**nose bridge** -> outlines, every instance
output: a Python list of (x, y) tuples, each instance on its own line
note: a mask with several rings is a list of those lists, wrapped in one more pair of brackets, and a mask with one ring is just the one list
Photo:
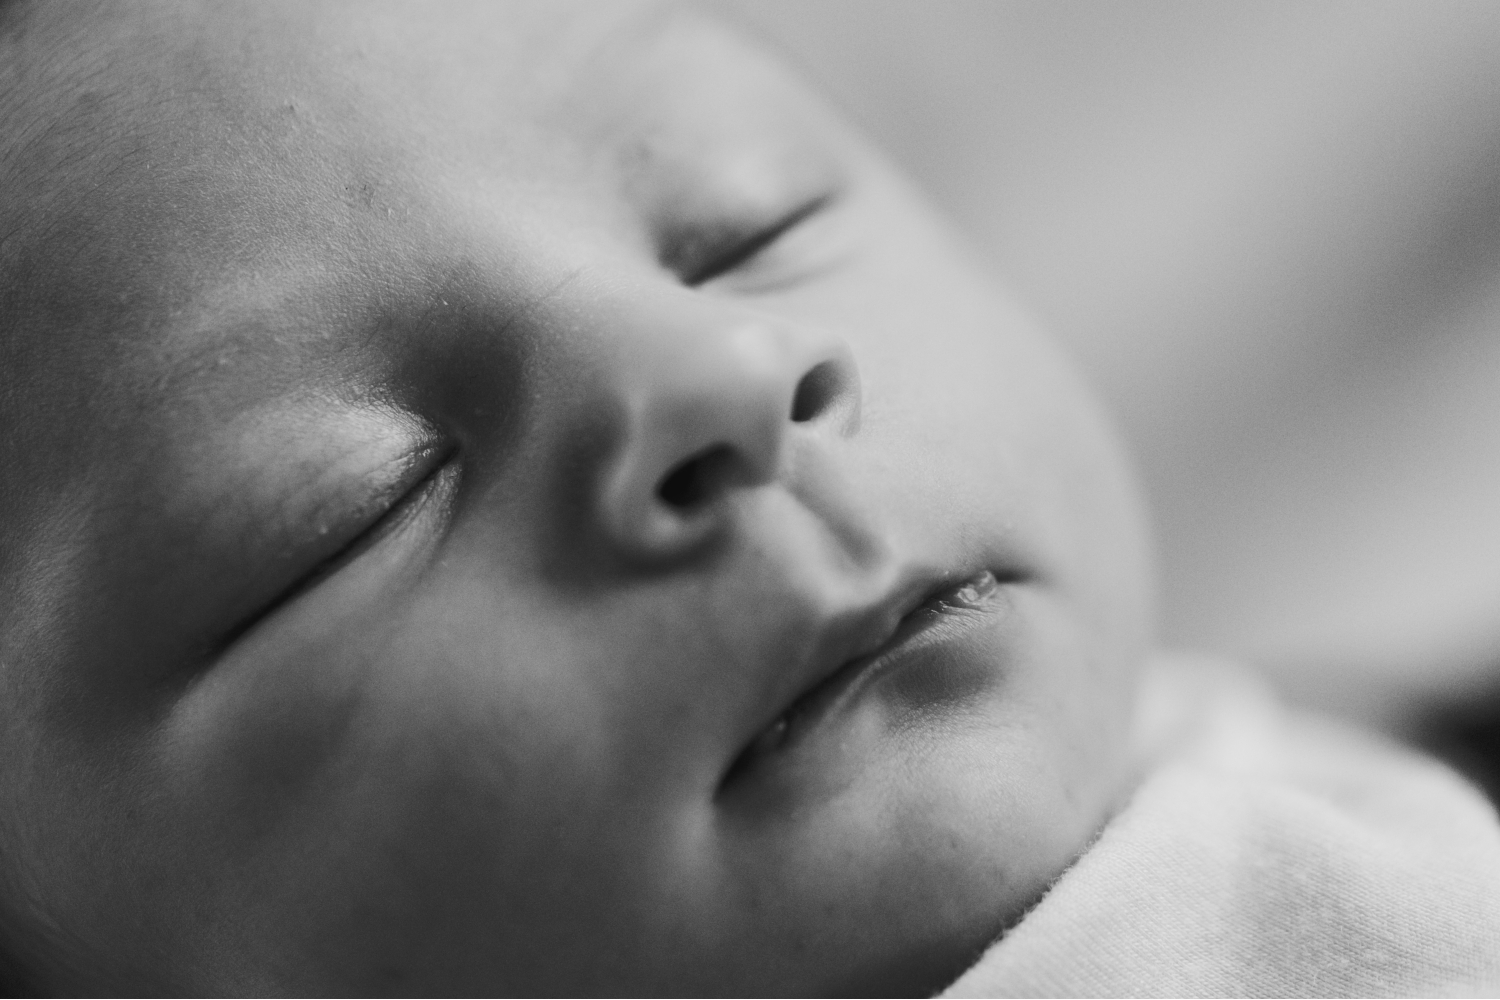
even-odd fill
[(607, 466), (597, 498), (600, 523), (609, 541), (632, 556), (663, 559), (690, 551), (726, 524), (734, 494), (773, 482), (783, 473), (788, 436), (800, 430), (851, 433), (858, 417), (858, 382), (851, 352), (844, 340), (822, 329), (752, 312), (725, 300), (703, 300), (700, 294), (684, 291), (658, 300), (655, 296), (613, 306), (601, 334), (611, 346), (601, 383), (613, 412), (623, 418), (616, 451)]

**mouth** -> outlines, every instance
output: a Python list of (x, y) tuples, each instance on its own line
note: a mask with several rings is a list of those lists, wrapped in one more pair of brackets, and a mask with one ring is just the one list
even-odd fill
[(1007, 603), (1006, 585), (1019, 582), (1019, 577), (999, 575), (988, 569), (960, 579), (948, 578), (876, 612), (855, 655), (824, 670), (744, 746), (725, 773), (720, 788), (727, 789), (755, 770), (790, 752), (825, 721), (853, 701), (885, 675), (898, 670), (934, 646), (962, 640), (966, 633), (985, 627)]

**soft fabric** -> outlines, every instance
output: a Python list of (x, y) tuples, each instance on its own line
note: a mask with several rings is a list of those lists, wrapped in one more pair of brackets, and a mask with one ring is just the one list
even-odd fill
[(1335, 725), (1283, 712), (1249, 677), (1220, 666), (1177, 664), (1160, 666), (1149, 678), (1141, 712), (1153, 763), (1134, 796), (1038, 904), (943, 995), (948, 996), (1500, 996), (1500, 825), (1490, 804), (1474, 789), (1438, 763)]

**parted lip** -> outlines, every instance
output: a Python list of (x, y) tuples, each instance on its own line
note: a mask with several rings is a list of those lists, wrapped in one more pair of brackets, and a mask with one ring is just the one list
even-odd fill
[(978, 564), (949, 570), (915, 568), (899, 575), (896, 582), (879, 599), (830, 618), (792, 673), (795, 686), (790, 698), (783, 697), (773, 714), (762, 717), (752, 736), (740, 749), (721, 779), (720, 789), (732, 785), (756, 758), (778, 750), (792, 726), (811, 728), (858, 680), (930, 623), (917, 613), (987, 574), (999, 586), (1023, 582), (1025, 574)]

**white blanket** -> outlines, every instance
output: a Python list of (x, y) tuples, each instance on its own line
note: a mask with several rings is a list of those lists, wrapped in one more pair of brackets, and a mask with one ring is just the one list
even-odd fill
[(1144, 691), (1141, 728), (1152, 764), (1134, 796), (1040, 902), (943, 995), (948, 996), (1321, 996), (1500, 995), (1500, 824), (1486, 799), (1440, 764), (1339, 726), (1281, 711), (1255, 682), (1224, 667), (1177, 664), (1155, 669)]

